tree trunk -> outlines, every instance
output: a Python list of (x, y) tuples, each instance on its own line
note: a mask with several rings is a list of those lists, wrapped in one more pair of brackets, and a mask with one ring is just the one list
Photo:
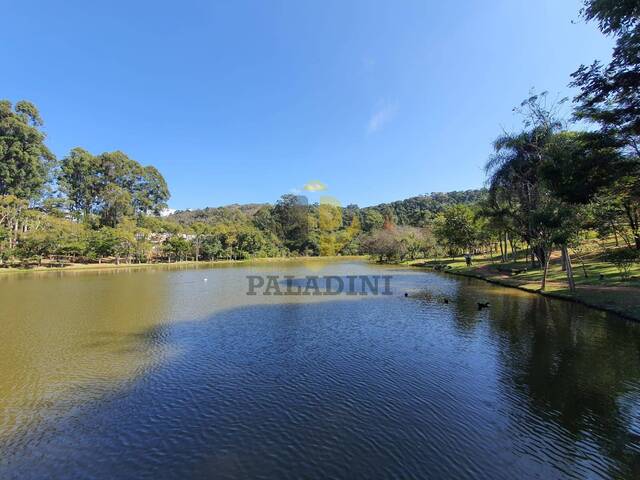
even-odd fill
[(548, 253), (544, 248), (538, 247), (536, 248), (532, 248), (532, 267), (536, 268), (535, 267), (535, 262), (536, 256), (540, 266), (543, 267), (547, 261), (547, 257), (551, 256)]
[(542, 255), (545, 257), (543, 262), (542, 260), (540, 261), (544, 264), (543, 275), (541, 286), (541, 290), (545, 292), (547, 279), (548, 269), (549, 265), (551, 256), (549, 251), (549, 254)]
[(634, 237), (636, 249), (640, 250), (640, 228), (638, 216), (632, 205), (628, 204), (625, 204), (624, 207), (626, 213), (629, 221), (629, 225)]
[(534, 248), (530, 246), (531, 265), (531, 267), (533, 270), (536, 266), (536, 260)]
[(562, 245), (562, 253), (564, 261), (564, 265), (567, 276), (570, 292), (574, 293), (576, 289), (575, 287), (575, 283), (570, 254), (566, 245)]

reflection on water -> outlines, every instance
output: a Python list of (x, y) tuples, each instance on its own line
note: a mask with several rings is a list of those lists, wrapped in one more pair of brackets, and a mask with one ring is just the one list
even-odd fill
[[(410, 270), (386, 268), (351, 262), (314, 262), (192, 269), (157, 269), (115, 273), (94, 272), (0, 277), (0, 317), (3, 327), (0, 355), (0, 478), (236, 478), (240, 477), (309, 478), (331, 477), (470, 478), (637, 478), (640, 473), (640, 326), (586, 308), (476, 281)], [(393, 297), (247, 296), (247, 275), (393, 275)], [(491, 309), (477, 311), (477, 301), (491, 301)]]

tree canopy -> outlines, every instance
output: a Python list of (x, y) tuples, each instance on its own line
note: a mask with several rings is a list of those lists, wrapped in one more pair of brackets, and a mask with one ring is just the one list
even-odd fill
[(43, 122), (37, 109), (33, 104), (27, 101), (19, 101), (13, 106), (8, 100), (0, 100), (0, 195), (15, 195), (16, 197), (32, 201), (38, 199), (43, 192), (45, 185), (50, 179), (49, 175), (55, 158), (44, 143), (45, 135), (41, 130)]

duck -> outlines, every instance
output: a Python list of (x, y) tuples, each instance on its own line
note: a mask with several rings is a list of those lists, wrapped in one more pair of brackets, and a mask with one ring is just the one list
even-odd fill
[(448, 298), (444, 298), (443, 301), (444, 304), (449, 304), (449, 300)]
[(489, 302), (485, 302), (483, 303), (479, 302), (477, 303), (478, 307), (478, 310), (483, 310), (484, 308), (488, 308), (490, 307), (490, 303)]

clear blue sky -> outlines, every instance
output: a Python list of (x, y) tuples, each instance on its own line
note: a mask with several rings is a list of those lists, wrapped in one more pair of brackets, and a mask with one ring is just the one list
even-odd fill
[(531, 87), (567, 95), (569, 75), (581, 64), (609, 57), (612, 43), (592, 26), (579, 20), (580, 0), (506, 0), (445, 2), (432, 0), (202, 1), (3, 1), (1, 7), (0, 50), (3, 66), (0, 78), (0, 98), (32, 100), (44, 117), (49, 146), (60, 157), (77, 145), (96, 153), (119, 148), (141, 163), (156, 165), (167, 178), (172, 194), (170, 207), (183, 208), (254, 202), (271, 202), (313, 180), (322, 181), (343, 204), (354, 203), (365, 206), (430, 192), (477, 188), (484, 182), (482, 167), (501, 128), (511, 129), (518, 124), (510, 109), (525, 97)]

